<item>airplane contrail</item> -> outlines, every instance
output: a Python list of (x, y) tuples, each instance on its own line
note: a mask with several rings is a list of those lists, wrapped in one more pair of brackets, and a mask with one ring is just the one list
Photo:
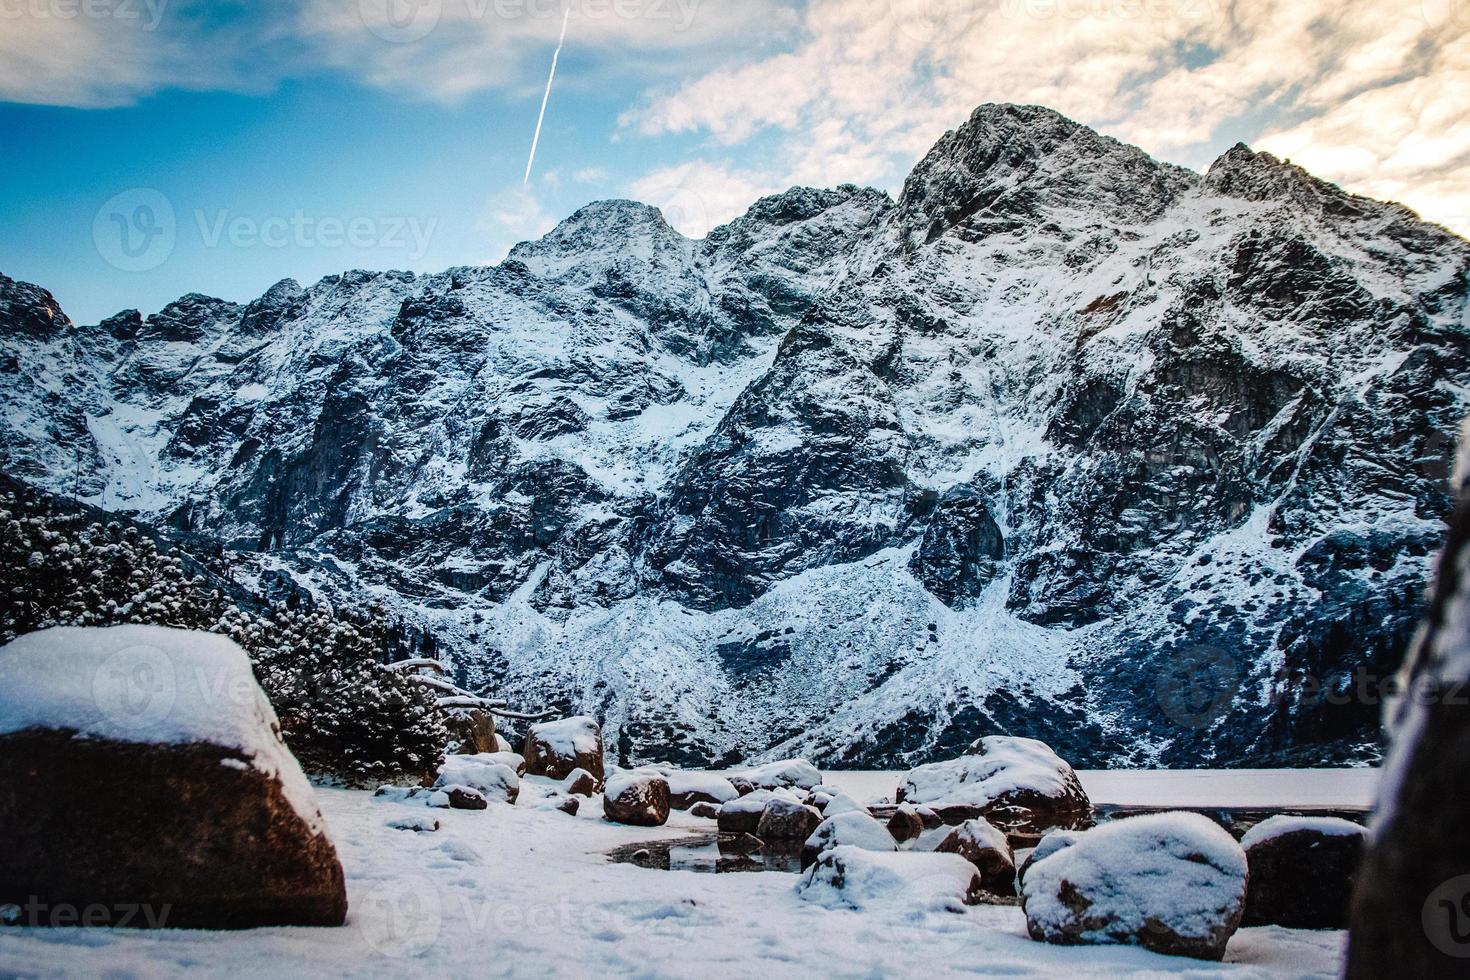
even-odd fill
[(523, 185), (528, 185), (533, 168), (548, 102), (555, 76), (558, 62), (565, 40), (571, 7), (569, 5), (565, 11), (558, 44), (554, 52), (548, 79), (540, 110), (526, 169)]

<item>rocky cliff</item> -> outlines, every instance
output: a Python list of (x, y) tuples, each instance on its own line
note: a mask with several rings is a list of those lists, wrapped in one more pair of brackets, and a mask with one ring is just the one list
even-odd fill
[(336, 601), (383, 600), (435, 635), (466, 683), (603, 716), (625, 758), (716, 763), (799, 751), (828, 766), (888, 767), (930, 759), (993, 731), (1044, 737), (1078, 765), (1324, 764), (1377, 757), (1376, 685), (1402, 657), (1449, 509), (1446, 460), (1470, 390), (1470, 244), (1399, 206), (1355, 197), (1286, 163), (1237, 145), (1202, 175), (1165, 164), (1040, 107), (982, 106), (917, 165), (897, 201), (868, 188), (798, 189), (765, 200), (700, 242), (683, 238), (652, 208), (623, 200), (591, 204), (499, 265), (428, 274), (347, 272), (306, 288), (287, 280), (245, 307), (193, 294), (146, 318), (130, 310), (95, 326), (72, 325), (45, 290), (0, 277), (0, 461), (10, 475), (234, 549), (241, 576), (285, 573)]

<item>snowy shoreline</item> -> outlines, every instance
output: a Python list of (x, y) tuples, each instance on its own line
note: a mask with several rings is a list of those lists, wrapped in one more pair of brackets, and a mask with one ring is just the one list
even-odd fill
[[(1220, 967), (1124, 947), (1058, 947), (1030, 941), (1019, 908), (980, 905), (961, 914), (889, 910), (854, 912), (820, 908), (796, 898), (794, 874), (714, 874), (646, 869), (608, 861), (607, 852), (619, 845), (711, 831), (711, 822), (676, 811), (666, 826), (643, 829), (605, 823), (595, 802), (575, 818), (537, 805), (555, 784), (539, 777), (525, 777), (520, 802), (479, 812), (431, 811), (441, 826), (434, 834), (394, 830), (389, 822), (426, 811), (357, 791), (317, 788), (317, 795), (346, 870), (351, 907), (345, 928), (218, 932), (0, 928), (0, 975), (317, 976), (485, 975), (519, 977), (610, 975), (671, 976), (838, 976), (957, 975), (981, 968), (1020, 975), (1127, 976), (1224, 972), (1237, 977), (1335, 977), (1340, 968), (1345, 933), (1247, 927), (1237, 932)], [(1317, 770), (1296, 772), (1080, 773), (1099, 801), (1144, 805), (1359, 805), (1371, 792), (1372, 770)], [(825, 779), (863, 800), (892, 792), (900, 774), (830, 772)]]

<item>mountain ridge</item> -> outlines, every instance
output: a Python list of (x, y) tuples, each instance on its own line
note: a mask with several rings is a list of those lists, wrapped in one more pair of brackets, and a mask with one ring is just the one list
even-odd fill
[[(148, 318), (120, 313), (69, 346), (50, 296), (0, 279), (6, 471), (237, 549), (243, 575), (284, 574), (335, 602), (371, 596), (435, 635), (466, 683), (603, 717), (623, 757), (710, 764), (773, 753), (805, 752), (825, 764), (887, 767), (935, 757), (991, 731), (1041, 735), (1082, 764), (1180, 765), (1366, 761), (1378, 755), (1376, 706), (1313, 701), (1314, 685), (1392, 670), (1412, 624), (1449, 503), (1442, 473), (1470, 374), (1470, 245), (1397, 206), (1354, 197), (1266, 154), (1235, 146), (1202, 175), (1171, 166), (1041, 107), (981, 106), (917, 165), (899, 199), (853, 185), (773, 194), (702, 240), (686, 239), (637, 202), (592, 203), (500, 264), (430, 274), (347, 272), (305, 287), (286, 279), (247, 305), (188, 295)], [(1220, 686), (1220, 712), (1181, 713), (1166, 689), (1181, 668), (1186, 682)]]

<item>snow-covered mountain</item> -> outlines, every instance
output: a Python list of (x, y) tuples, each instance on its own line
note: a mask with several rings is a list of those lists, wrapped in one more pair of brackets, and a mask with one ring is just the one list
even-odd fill
[(1470, 406), (1470, 244), (1401, 207), (1352, 196), (1270, 156), (1237, 145), (1202, 175), (1168, 165), (1042, 108), (986, 105), (927, 154), (895, 200), (869, 188), (797, 189), (766, 199), (701, 242), (682, 238), (655, 209), (622, 200), (589, 205), (500, 265), (428, 274), (348, 272), (306, 288), (286, 280), (246, 307), (193, 294), (146, 318), (131, 310), (95, 326), (72, 325), (45, 290), (0, 277), (1, 464), (11, 475), (180, 532), (222, 539), (247, 577), (283, 570), (322, 595), (356, 604), (377, 598), (435, 634), (465, 680), (525, 704), (551, 703), (601, 715), (621, 756), (705, 763), (800, 752), (827, 766), (886, 767), (937, 757), (992, 731), (1043, 737), (1077, 765), (1320, 763), (1375, 757), (1379, 711), (1370, 681), (1391, 672), (1411, 631), (1450, 504), (1445, 479), (1455, 425)]

